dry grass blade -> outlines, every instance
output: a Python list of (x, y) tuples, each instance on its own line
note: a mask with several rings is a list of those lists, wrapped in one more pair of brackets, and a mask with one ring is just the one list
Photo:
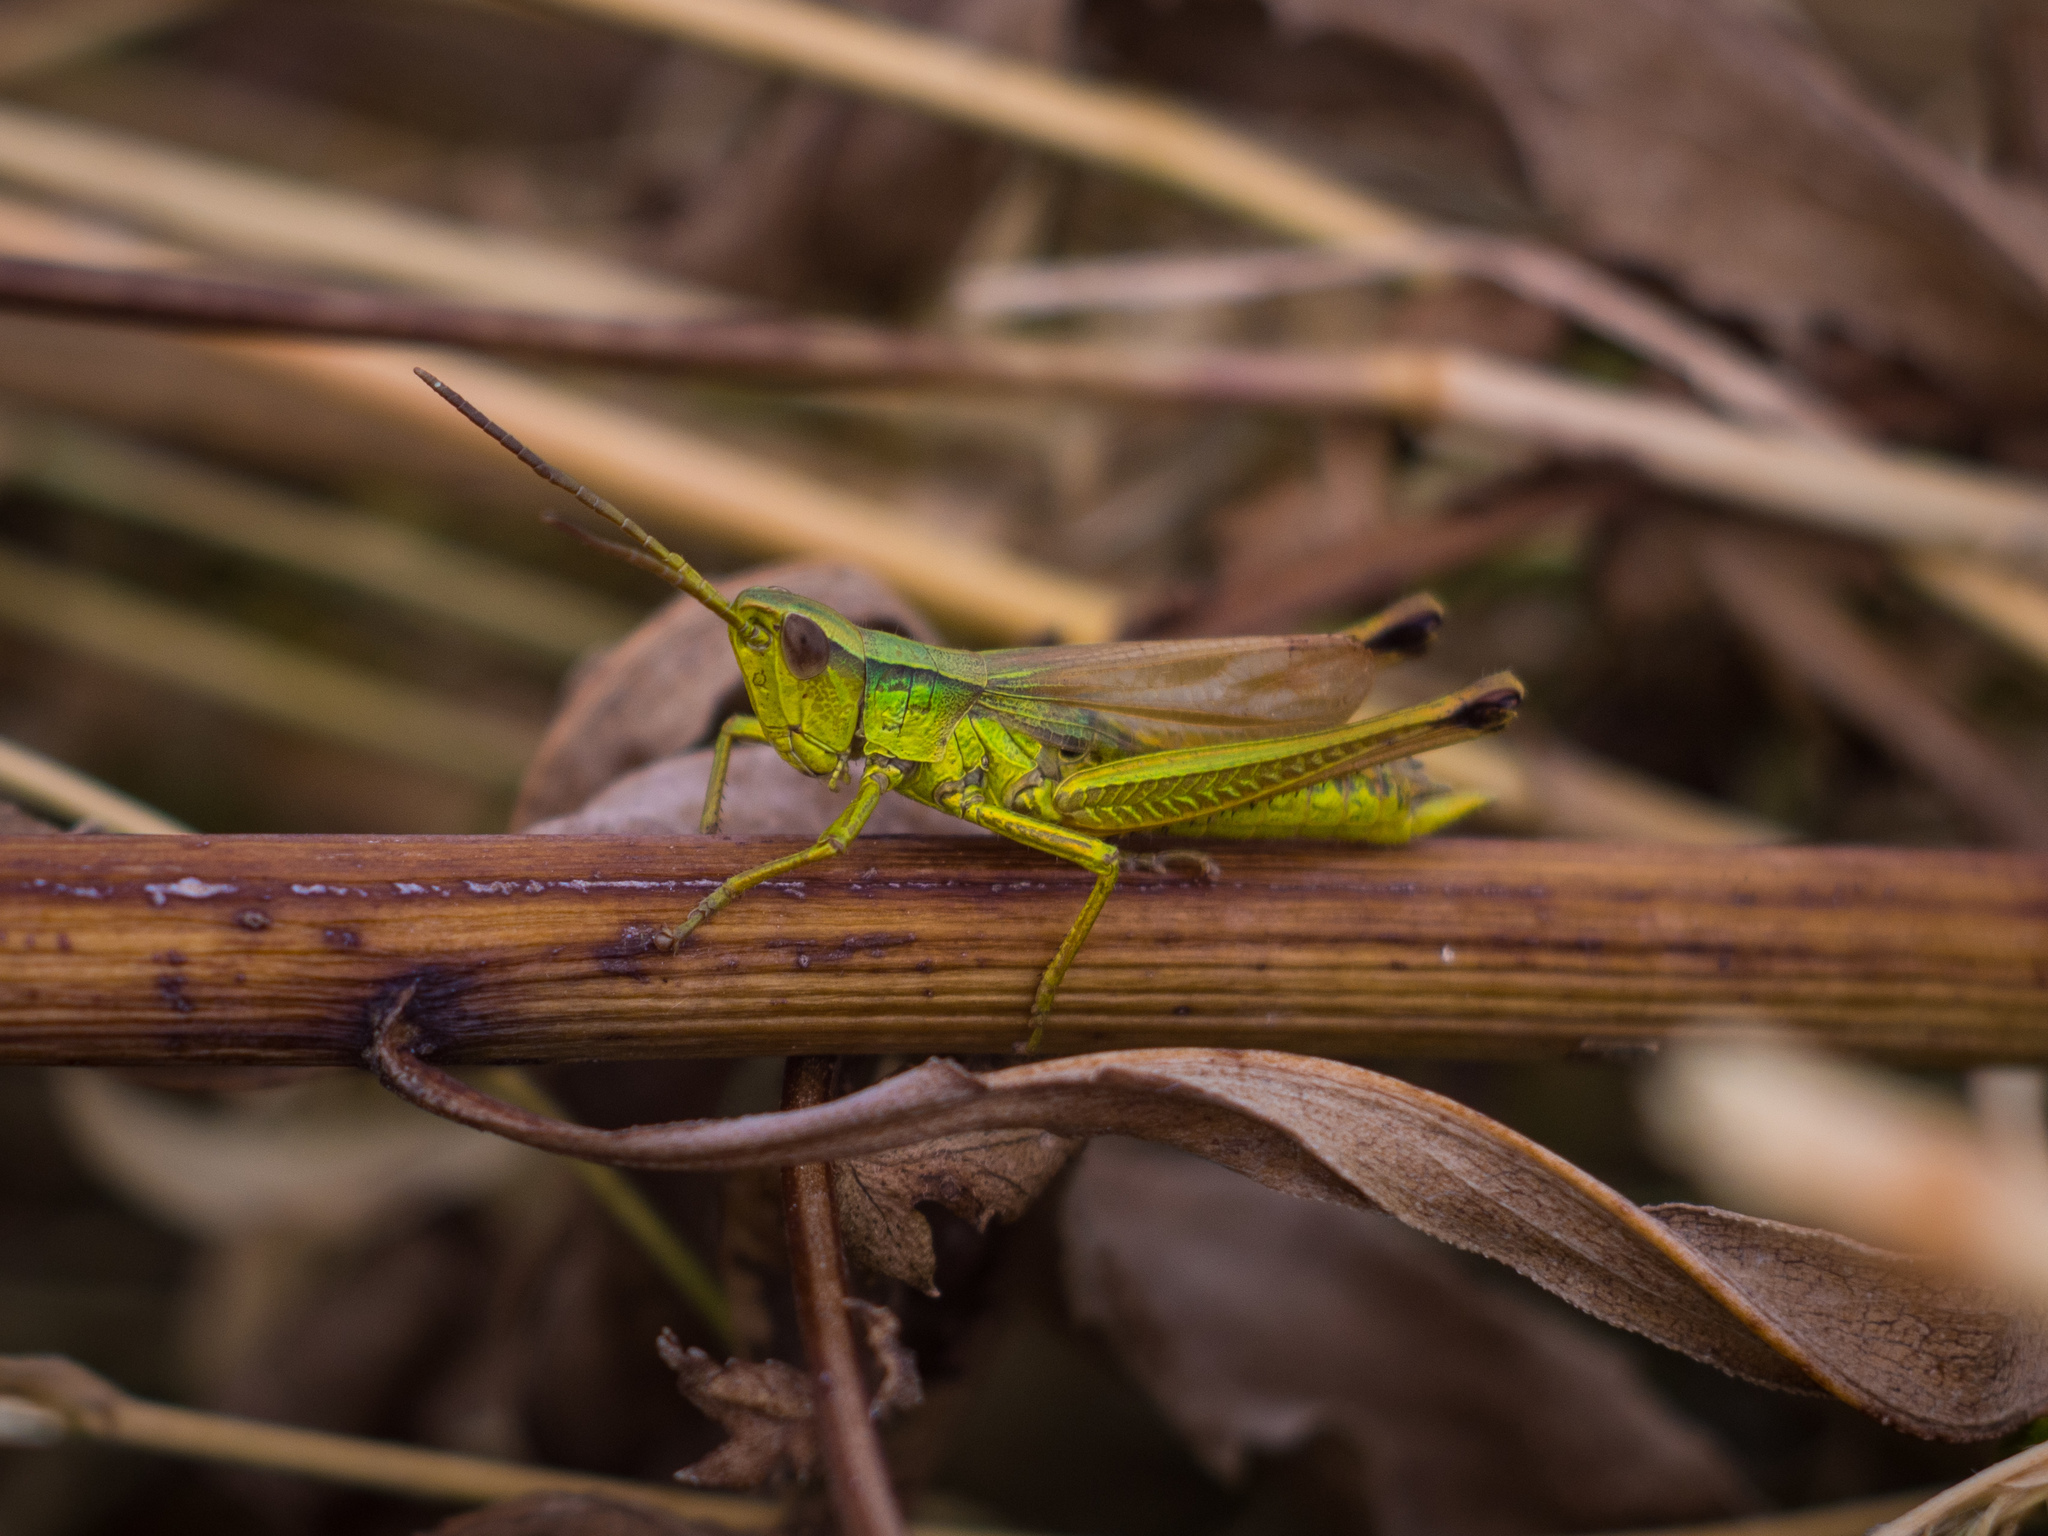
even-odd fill
[(1107, 587), (1068, 577), (966, 538), (940, 541), (881, 502), (755, 455), (460, 354), (422, 353), (419, 348), (267, 341), (211, 341), (210, 348), (316, 385), (446, 443), (480, 443), (476, 430), (419, 385), (411, 370), (421, 365), (448, 378), (559, 465), (563, 464), (659, 533), (709, 534), (737, 547), (808, 555), (861, 565), (934, 614), (971, 634), (1027, 642), (1053, 636), (1075, 642), (1110, 638), (1121, 625), (1121, 599)]
[[(1913, 1507), (1922, 1497), (1917, 1493), (1887, 1495), (1784, 1513), (1776, 1513), (1735, 1520), (1682, 1526), (1657, 1526), (1657, 1536), (1867, 1536), (1873, 1526)], [(1649, 1536), (1649, 1530), (1616, 1534), (1612, 1536)]]
[(0, 1399), (43, 1444), (69, 1435), (162, 1453), (329, 1480), (417, 1498), (458, 1503), (484, 1503), (548, 1491), (583, 1493), (661, 1509), (735, 1529), (762, 1530), (774, 1525), (780, 1513), (773, 1503), (484, 1459), (259, 1422), (164, 1405), (129, 1396), (93, 1373), (61, 1357), (0, 1357)]
[(1748, 1380), (1788, 1390), (1823, 1389), (1891, 1424), (1931, 1437), (1971, 1440), (2005, 1432), (2048, 1406), (2048, 1340), (1989, 1301), (1909, 1262), (1832, 1235), (1693, 1206), (1637, 1207), (1563, 1160), (1458, 1103), (1358, 1067), (1277, 1053), (1186, 1050), (1111, 1052), (978, 1075), (937, 1060), (815, 1110), (604, 1131), (549, 1122), (489, 1099), (410, 1053), (415, 1038), (395, 1007), (379, 1027), (371, 1058), (388, 1086), (422, 1107), (548, 1150), (648, 1167), (715, 1169), (841, 1159), (964, 1131), (1023, 1126), (1069, 1136), (1124, 1134), (1180, 1146), (1286, 1192), (1383, 1210), (1426, 1234), (1499, 1260), (1590, 1313)]
[(2006, 1536), (2022, 1527), (2027, 1518), (2048, 1502), (2048, 1445), (2035, 1445), (1999, 1462), (1872, 1529), (1868, 1536), (1936, 1536), (1940, 1533), (1967, 1532), (1971, 1536)]
[[(1488, 794), (1487, 819), (1493, 826), (1560, 839), (1711, 846), (1758, 845), (1789, 842), (1796, 836), (1789, 828), (1560, 742), (1524, 743), (1512, 754), (1498, 741), (1475, 741), (1431, 753), (1429, 773), (1446, 786)], [(1406, 696), (1382, 689), (1389, 703)]]
[(280, 645), (249, 631), (157, 600), (119, 584), (25, 555), (0, 551), (0, 622), (61, 646), (296, 729), (470, 780), (499, 785), (514, 784), (541, 736), (539, 724), (380, 677)]
[(42, 418), (0, 419), (0, 478), (129, 522), (166, 530), (315, 576), (469, 629), (558, 662), (573, 661), (591, 649), (621, 639), (637, 621), (634, 609), (561, 581), (549, 579), (377, 517), (310, 500), (101, 430)]
[[(1380, 256), (1415, 272), (1452, 272), (1470, 257), (1410, 216), (1203, 117), (1151, 97), (1066, 77), (962, 46), (948, 39), (796, 0), (554, 0), (562, 8), (599, 15), (911, 105), (1174, 188), (1275, 230)], [(1690, 377), (1739, 413), (1782, 424), (1812, 419), (1806, 403), (1775, 376), (1596, 269), (1560, 253), (1534, 250), (1502, 260), (1498, 244), (1491, 274), (1510, 286), (1529, 286), (1538, 302), (1558, 303), (1582, 323)]]
[(179, 834), (189, 830), (185, 825), (71, 768), (9, 740), (0, 737), (0, 797), (14, 799), (99, 830), (116, 833)]
[[(1817, 433), (1844, 433), (1846, 425), (1831, 406), (1658, 304), (1568, 256), (1523, 243), (1480, 236), (1438, 234), (1432, 246), (1447, 270), (1485, 278), (1599, 329), (1623, 330), (1641, 352), (1692, 383), (1699, 394), (1741, 419)], [(1396, 275), (1404, 264), (1380, 252), (1279, 250), (1085, 259), (970, 270), (950, 294), (954, 308), (973, 318), (1023, 317), (1096, 310), (1142, 311), (1236, 302), (1357, 284)]]
[[(1122, 604), (1118, 594), (964, 538), (939, 543), (879, 501), (749, 452), (473, 358), (367, 345), (323, 345), (262, 340), (192, 342), (240, 364), (358, 405), (402, 430), (485, 457), (474, 430), (418, 384), (411, 370), (420, 363), (454, 381), (520, 434), (566, 445), (555, 456), (661, 534), (710, 535), (741, 549), (810, 554), (859, 562), (965, 633), (1021, 644), (1053, 635), (1072, 642), (1111, 638), (1122, 626)], [(0, 235), (17, 250), (56, 260), (105, 260), (108, 238), (88, 225), (0, 201)], [(137, 264), (164, 259), (163, 247), (126, 242), (120, 258)]]
[(1336, 243), (1408, 253), (1419, 266), (1431, 266), (1421, 225), (1403, 213), (1183, 108), (1148, 95), (1080, 82), (931, 33), (795, 0), (557, 0), (560, 8), (612, 20), (907, 104), (1185, 190), (1259, 222)]
[(1955, 804), (2002, 841), (2025, 847), (2048, 847), (2048, 805), (2027, 780), (1963, 721), (1928, 695), (1911, 674), (1852, 622), (1824, 592), (1783, 559), (1737, 532), (1701, 534), (1698, 545), (1701, 572), (1729, 614), (1783, 667), (1814, 689), (1902, 760), (1944, 790)]
[(1897, 559), (1898, 568), (1922, 591), (2038, 665), (2048, 669), (2048, 586), (1999, 564), (1952, 553), (1933, 550), (1903, 551)]
[[(1955, 1272), (2040, 1308), (2048, 1303), (2048, 1160), (2037, 1146), (2015, 1146), (1970, 1123), (1958, 1106), (1909, 1081), (1781, 1042), (1740, 1046), (1699, 1042), (1672, 1054), (1649, 1082), (1645, 1103), (1650, 1125), (1670, 1158), (1724, 1199), (1792, 1220), (1821, 1222), (1865, 1240), (1926, 1255)], [(2029, 1089), (2038, 1115), (2040, 1084)]]
[(133, 217), (204, 247), (317, 269), (357, 273), (427, 290), (552, 310), (673, 316), (716, 314), (727, 302), (676, 283), (500, 230), (481, 230), (376, 200), (245, 168), (146, 139), (9, 104), (0, 104), (0, 180)]

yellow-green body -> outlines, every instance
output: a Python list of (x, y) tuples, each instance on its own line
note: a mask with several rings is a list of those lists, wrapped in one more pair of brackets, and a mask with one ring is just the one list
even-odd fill
[(985, 653), (944, 648), (857, 626), (824, 605), (777, 589), (749, 589), (733, 603), (732, 643), (754, 713), (728, 719), (717, 740), (702, 826), (715, 831), (731, 747), (736, 739), (766, 740), (794, 769), (839, 782), (861, 762), (861, 791), (813, 848), (732, 877), (666, 936), (672, 945), (747, 888), (845, 848), (885, 792), (895, 792), (1093, 871), (1098, 883), (1043, 976), (1032, 1008), (1027, 1049), (1036, 1049), (1059, 984), (1115, 884), (1122, 863), (1111, 836), (1152, 831), (1180, 837), (1311, 838), (1397, 844), (1447, 824), (1483, 803), (1481, 796), (1443, 791), (1402, 758), (1497, 728), (1511, 717), (1522, 690), (1504, 673), (1431, 704), (1363, 719), (1350, 718), (1378, 665), (1420, 647), (1441, 615), (1432, 599), (1413, 599), (1340, 635), (1120, 644)]
[[(871, 633), (862, 736), (867, 755), (913, 764), (897, 790), (936, 809), (957, 813), (961, 795), (978, 792), (1000, 806), (1057, 825), (1099, 833), (1150, 831), (1189, 837), (1303, 836), (1397, 844), (1443, 823), (1446, 797), (1411, 767), (1372, 768), (1220, 809), (1210, 809), (1217, 797), (1163, 784), (1136, 806), (1062, 807), (1056, 790), (1071, 774), (1143, 753), (1100, 744), (1064, 749), (975, 704), (987, 682), (987, 664), (979, 653), (944, 649), (883, 633)], [(1228, 780), (1250, 785), (1269, 756), (1255, 741), (1239, 748), (1221, 770)], [(1454, 796), (1456, 815), (1469, 810), (1478, 802)], [(1425, 803), (1432, 808), (1419, 825), (1416, 814)]]
[(945, 648), (858, 626), (825, 605), (779, 589), (748, 589), (732, 602), (610, 504), (553, 470), (437, 381), (422, 377), (532, 468), (631, 535), (639, 550), (602, 546), (680, 587), (726, 621), (752, 712), (727, 719), (718, 734), (702, 822), (714, 832), (733, 742), (765, 740), (797, 771), (840, 783), (859, 766), (860, 785), (847, 808), (810, 848), (732, 876), (656, 942), (671, 950), (714, 913), (754, 886), (844, 850), (889, 791), (1091, 870), (1097, 883), (1042, 976), (1030, 1010), (1028, 1049), (1036, 1049), (1059, 985), (1115, 884), (1123, 862), (1110, 837), (1149, 832), (1199, 838), (1315, 838), (1396, 844), (1440, 827), (1484, 803), (1481, 796), (1441, 791), (1405, 758), (1500, 728), (1522, 700), (1521, 684), (1504, 672), (1425, 705), (1361, 719), (1360, 710), (1377, 668), (1423, 648), (1442, 616), (1433, 599), (1414, 598), (1337, 635), (1133, 642), (981, 652)]

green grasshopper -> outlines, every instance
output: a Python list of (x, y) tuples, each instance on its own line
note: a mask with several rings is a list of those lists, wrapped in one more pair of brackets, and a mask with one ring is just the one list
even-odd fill
[(1439, 829), (1484, 804), (1485, 796), (1441, 790), (1402, 758), (1498, 730), (1512, 719), (1525, 691), (1506, 671), (1425, 705), (1353, 720), (1379, 667), (1426, 649), (1443, 615), (1433, 597), (1413, 597), (1349, 629), (1329, 635), (1124, 642), (975, 652), (944, 648), (857, 625), (827, 606), (778, 588), (749, 588), (730, 603), (699, 573), (614, 506), (539, 458), (437, 378), (416, 369), (427, 384), (530, 468), (627, 534), (635, 549), (560, 524), (582, 540), (669, 581), (726, 623), (752, 712), (726, 718), (717, 734), (700, 826), (715, 833), (734, 742), (766, 741), (791, 767), (839, 788), (861, 763), (852, 801), (810, 847), (731, 876), (653, 944), (670, 952), (707, 919), (753, 887), (845, 851), (889, 791), (1090, 870), (1096, 884), (1040, 979), (1028, 1017), (1027, 1053), (1038, 1049), (1059, 987), (1126, 865), (1111, 836), (1151, 832), (1206, 838), (1314, 838), (1394, 845)]

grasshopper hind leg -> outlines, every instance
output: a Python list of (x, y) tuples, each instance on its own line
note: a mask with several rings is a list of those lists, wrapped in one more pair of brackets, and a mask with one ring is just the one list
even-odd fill
[(1095, 875), (1095, 885), (1038, 982), (1028, 1020), (1029, 1032), (1021, 1053), (1034, 1055), (1042, 1048), (1044, 1033), (1060, 985), (1116, 885), (1123, 863), (1118, 848), (1101, 839), (1043, 822), (983, 800), (962, 802), (956, 813), (964, 819), (1021, 844), (1079, 865)]

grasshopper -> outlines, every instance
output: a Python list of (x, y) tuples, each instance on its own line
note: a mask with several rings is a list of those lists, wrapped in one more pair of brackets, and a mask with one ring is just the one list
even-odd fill
[(778, 588), (749, 588), (729, 603), (701, 574), (607, 501), (552, 467), (434, 376), (416, 369), (423, 381), (532, 470), (623, 531), (637, 547), (621, 546), (550, 517), (585, 542), (663, 578), (725, 622), (752, 712), (726, 718), (716, 736), (700, 827), (716, 832), (731, 750), (737, 741), (767, 742), (794, 769), (839, 787), (860, 767), (852, 801), (810, 847), (732, 875), (652, 943), (671, 952), (705, 921), (752, 888), (843, 852), (891, 791), (1092, 872), (1096, 884), (1040, 978), (1028, 1016), (1027, 1053), (1038, 1050), (1059, 987), (1127, 864), (1111, 837), (1152, 832), (1199, 838), (1310, 838), (1396, 845), (1445, 826), (1484, 804), (1485, 796), (1439, 789), (1405, 758), (1503, 728), (1524, 698), (1521, 682), (1505, 671), (1424, 705), (1354, 720), (1379, 667), (1426, 649), (1443, 615), (1433, 597), (1415, 596), (1346, 630), (1328, 635), (1123, 642), (974, 652), (945, 648), (857, 625), (825, 605)]

